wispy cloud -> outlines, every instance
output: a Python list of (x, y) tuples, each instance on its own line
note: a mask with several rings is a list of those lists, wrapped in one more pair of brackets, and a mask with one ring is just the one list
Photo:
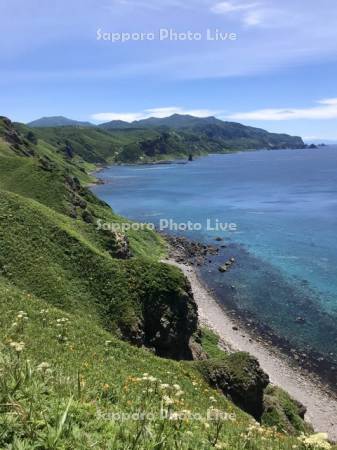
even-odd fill
[(277, 6), (271, 2), (267, 3), (266, 1), (256, 2), (223, 1), (215, 4), (210, 8), (211, 12), (220, 15), (229, 16), (237, 20), (247, 27), (255, 27), (260, 26), (264, 28), (280, 28), (289, 26), (293, 22), (294, 16), (289, 13), (289, 8)]
[(255, 8), (260, 4), (258, 3), (252, 3), (240, 4), (227, 1), (226, 1), (215, 4), (211, 7), (211, 11), (217, 14), (226, 14), (234, 12), (240, 12), (249, 10)]
[(264, 21), (265, 15), (263, 12), (264, 11), (251, 11), (244, 16), (243, 21), (246, 25), (252, 26), (256, 26), (261, 24)]
[(278, 108), (262, 109), (249, 112), (241, 112), (232, 114), (226, 117), (226, 119), (235, 120), (258, 120), (273, 121), (296, 120), (300, 119), (315, 120), (325, 120), (337, 118), (337, 98), (329, 98), (317, 101), (317, 106), (306, 108)]
[(217, 110), (203, 109), (186, 109), (182, 107), (173, 106), (171, 107), (163, 107), (146, 109), (142, 111), (138, 112), (112, 112), (96, 113), (91, 115), (91, 119), (99, 122), (103, 121), (122, 120), (128, 122), (132, 122), (136, 120), (140, 120), (145, 119), (151, 117), (162, 118), (170, 116), (174, 114), (191, 115), (197, 117), (206, 117), (216, 115), (222, 112)]
[[(0, 55), (1, 74), (0, 83), (35, 82), (72, 82), (77, 79), (88, 80), (120, 80), (145, 78), (155, 80), (200, 79), (268, 74), (289, 67), (298, 67), (308, 64), (322, 64), (336, 60), (337, 48), (337, 2), (333, 0), (324, 0), (325, 7), (315, 0), (307, 0), (305, 9), (300, 1), (288, 0), (188, 0), (105, 0), (99, 2), (92, 0), (73, 0), (77, 13), (64, 16), (69, 1), (65, 0), (54, 2), (40, 2), (36, 0), (11, 0), (11, 2), (0, 2), (0, 20), (1, 24)], [(238, 39), (234, 42), (212, 42), (207, 40), (186, 42), (163, 42), (157, 39), (152, 42), (132, 42), (126, 43), (96, 42), (96, 30), (101, 27), (106, 32), (157, 32), (159, 28), (166, 26), (182, 32), (189, 30), (205, 33), (206, 28), (237, 33)], [(40, 57), (42, 53), (46, 55), (48, 64)], [(133, 20), (137, 13), (137, 21)]]
[(263, 4), (259, 3), (240, 3), (228, 1), (224, 1), (216, 4), (211, 7), (211, 11), (216, 14), (225, 15), (234, 14), (246, 25), (253, 26), (260, 25), (263, 21), (266, 15), (266, 12), (263, 7)]

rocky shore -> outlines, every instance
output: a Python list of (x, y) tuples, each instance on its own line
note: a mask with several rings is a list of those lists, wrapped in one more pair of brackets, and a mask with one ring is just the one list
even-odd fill
[[(330, 439), (337, 441), (337, 399), (333, 391), (327, 386), (322, 383), (318, 376), (308, 370), (304, 370), (296, 364), (296, 360), (272, 345), (272, 339), (263, 339), (256, 328), (245, 327), (238, 317), (229, 314), (218, 301), (212, 290), (207, 288), (198, 275), (198, 268), (207, 263), (214, 255), (218, 255), (222, 248), (227, 248), (220, 238), (216, 245), (205, 245), (201, 243), (190, 241), (183, 237), (165, 236), (169, 247), (169, 258), (166, 262), (179, 267), (190, 281), (195, 300), (198, 306), (200, 322), (215, 331), (221, 337), (221, 345), (228, 351), (246, 351), (257, 358), (261, 366), (269, 376), (272, 383), (284, 389), (294, 398), (307, 408), (306, 419), (312, 424), (316, 431), (323, 431), (329, 434)], [(235, 259), (228, 262), (235, 265)]]

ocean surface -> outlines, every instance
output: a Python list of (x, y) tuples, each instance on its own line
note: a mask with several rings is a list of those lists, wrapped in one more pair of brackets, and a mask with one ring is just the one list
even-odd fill
[[(312, 352), (333, 373), (337, 364), (337, 145), (317, 149), (245, 152), (223, 155), (210, 155), (187, 164), (135, 166), (116, 166), (105, 169), (98, 175), (107, 182), (92, 189), (97, 195), (111, 205), (115, 212), (135, 220), (159, 225), (161, 220), (170, 220), (176, 224), (191, 222), (201, 229), (191, 231), (171, 230), (171, 232), (205, 242), (220, 245), (226, 244), (219, 254), (200, 270), (205, 282), (214, 289), (224, 306), (243, 315), (248, 323), (257, 324), (273, 333), (292, 348), (293, 353), (306, 355)], [(228, 273), (220, 273), (217, 267), (229, 257), (236, 257), (236, 262)], [(225, 228), (232, 224), (236, 224), (236, 231), (224, 230), (216, 229), (216, 223), (221, 223)], [(225, 242), (216, 242), (214, 237), (222, 237)]]

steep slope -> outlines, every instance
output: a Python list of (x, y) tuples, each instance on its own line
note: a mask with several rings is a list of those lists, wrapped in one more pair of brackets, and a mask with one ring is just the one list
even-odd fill
[[(97, 229), (95, 220), (117, 223), (125, 222), (82, 186), (80, 177), (86, 182), (90, 179), (74, 159), (21, 128), (21, 133), (7, 118), (0, 118), (0, 435), (0, 447), (6, 449), (87, 449), (92, 448), (111, 449), (232, 448), (271, 449), (309, 448), (302, 441), (260, 426), (249, 416), (233, 405), (233, 400), (250, 412), (239, 393), (246, 389), (261, 406), (263, 388), (268, 380), (248, 354), (224, 358), (219, 353), (207, 363), (188, 362), (192, 355), (190, 344), (193, 339), (197, 346), (201, 339), (197, 331), (197, 310), (187, 281), (179, 270), (159, 262), (165, 251), (162, 239), (151, 231), (131, 231), (126, 235)], [(224, 382), (231, 383), (235, 377), (235, 395), (230, 401), (208, 384), (222, 388)], [(218, 367), (225, 372), (216, 376), (217, 384), (212, 382)], [(281, 415), (283, 411), (273, 399), (273, 405)], [(179, 362), (158, 357), (184, 359)], [(275, 423), (274, 414), (267, 419)]]
[[(159, 136), (161, 134), (155, 131), (142, 129), (136, 130), (116, 130), (111, 133), (99, 128), (55, 127), (53, 128), (34, 128), (34, 133), (41, 139), (49, 143), (58, 150), (60, 154), (71, 156), (77, 156), (90, 163), (100, 164), (104, 164), (118, 160), (118, 155), (126, 146)], [(17, 125), (17, 129), (23, 130), (22, 125)]]
[[(81, 310), (96, 315), (106, 328), (140, 345), (150, 346), (160, 355), (189, 358), (188, 340), (196, 328), (196, 307), (189, 294), (186, 282), (180, 272), (170, 270), (154, 260), (144, 259), (140, 256), (130, 259), (131, 252), (136, 254), (140, 250), (135, 246), (129, 247), (127, 236), (96, 230), (95, 217), (112, 222), (116, 220), (109, 208), (80, 186), (79, 182), (72, 174), (72, 168), (58, 166), (56, 160), (49, 160), (50, 168), (39, 167), (40, 156), (38, 144), (34, 149), (34, 156), (27, 157), (14, 155), (5, 157), (5, 164), (1, 165), (1, 185), (4, 190), (0, 193), (1, 232), (2, 248), (0, 263), (2, 273), (16, 285), (37, 295), (49, 302), (70, 311)], [(18, 189), (15, 184), (26, 172), (25, 181), (28, 189), (24, 192), (22, 181)], [(149, 231), (143, 233), (143, 251), (146, 251)], [(14, 186), (15, 193), (19, 191), (25, 197), (8, 192)], [(160, 242), (157, 237), (157, 254), (161, 253)], [(170, 319), (170, 327), (161, 325), (160, 319), (164, 323)], [(152, 244), (155, 248), (155, 238), (151, 238)], [(7, 170), (15, 169), (12, 175)], [(179, 342), (180, 346), (174, 345), (174, 341)], [(49, 201), (52, 195), (55, 201)], [(7, 121), (7, 129), (11, 126)]]
[(208, 386), (199, 372), (186, 363), (160, 359), (143, 349), (139, 349), (114, 338), (91, 320), (90, 316), (82, 317), (54, 307), (27, 291), (22, 291), (0, 278), (0, 338), (3, 343), (0, 348), (0, 360), (2, 379), (0, 386), (0, 447), (4, 449), (88, 449), (92, 448), (124, 450), (130, 448), (149, 450), (155, 448), (203, 449), (226, 448), (241, 450), (243, 444), (247, 448), (275, 450), (297, 448), (301, 450), (307, 448), (294, 437), (288, 438), (266, 428), (258, 426), (254, 420), (234, 406), (231, 402)]
[(191, 154), (196, 156), (212, 152), (224, 153), (232, 151), (260, 149), (304, 148), (304, 144), (301, 138), (282, 134), (270, 133), (261, 129), (245, 126), (239, 123), (225, 122), (214, 117), (200, 118), (175, 114), (167, 118), (151, 118), (130, 123), (119, 121), (114, 121), (103, 124), (98, 127), (87, 128), (81, 127), (56, 127), (34, 128), (34, 131), (40, 138), (58, 148), (61, 153), (79, 156), (87, 162), (105, 164), (109, 162), (120, 162), (124, 163), (143, 162), (179, 158), (186, 158)]

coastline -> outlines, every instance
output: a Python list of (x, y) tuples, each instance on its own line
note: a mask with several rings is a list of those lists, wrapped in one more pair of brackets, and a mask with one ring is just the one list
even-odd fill
[(271, 383), (282, 388), (307, 408), (306, 419), (314, 428), (318, 432), (327, 432), (331, 441), (337, 441), (337, 400), (314, 375), (308, 374), (298, 368), (292, 366), (288, 358), (276, 348), (270, 346), (259, 340), (249, 331), (245, 329), (233, 319), (229, 315), (207, 288), (200, 279), (195, 268), (185, 262), (178, 262), (171, 257), (162, 262), (173, 265), (181, 269), (190, 282), (195, 300), (197, 304), (200, 323), (215, 331), (220, 337), (225, 349), (233, 351), (245, 351), (256, 357), (264, 371), (269, 375)]
[[(303, 148), (298, 148), (294, 149), (290, 148), (269, 148), (235, 149), (229, 149), (224, 152), (202, 152), (201, 154), (193, 155), (193, 161), (188, 161), (188, 155), (184, 155), (184, 157), (177, 155), (168, 154), (166, 159), (155, 159), (144, 161), (138, 160), (134, 162), (111, 162), (104, 164), (96, 164), (96, 168), (87, 173), (96, 179), (85, 186), (89, 187), (106, 184), (105, 180), (97, 175), (104, 170), (114, 166), (142, 166), (171, 165), (176, 164), (181, 165), (185, 165), (194, 161), (200, 158), (204, 158), (211, 155), (227, 155), (237, 153), (246, 153), (262, 151), (292, 150), (297, 150), (301, 151), (312, 148), (306, 144)], [(322, 147), (319, 144), (316, 148)]]

